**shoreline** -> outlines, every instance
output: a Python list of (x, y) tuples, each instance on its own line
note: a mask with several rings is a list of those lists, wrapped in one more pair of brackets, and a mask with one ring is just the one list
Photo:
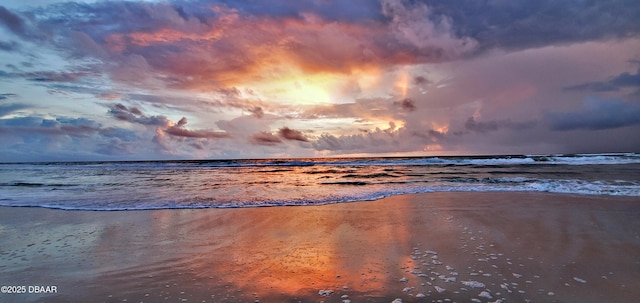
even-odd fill
[(72, 208), (65, 208), (54, 206), (30, 205), (0, 205), (0, 209), (9, 208), (44, 209), (48, 210), (74, 212), (124, 212), (147, 211), (195, 210), (240, 209), (273, 208), (286, 207), (317, 207), (334, 205), (339, 204), (362, 203), (367, 203), (376, 202), (380, 200), (392, 199), (398, 196), (429, 195), (438, 194), (520, 194), (545, 195), (550, 195), (574, 197), (601, 198), (607, 200), (606, 198), (621, 200), (640, 201), (640, 196), (616, 195), (579, 193), (541, 191), (530, 191), (524, 190), (504, 191), (500, 190), (490, 191), (442, 191), (420, 192), (393, 194), (379, 198), (344, 201), (325, 202), (305, 204), (261, 204), (237, 206), (238, 205), (226, 206), (209, 206), (187, 207), (170, 207), (148, 208), (134, 208), (94, 209)]
[(199, 302), (279, 302), (286, 301), (321, 302), (341, 302), (347, 298), (356, 302), (389, 302), (398, 297), (405, 302), (428, 302), (440, 300), (493, 302), (503, 297), (507, 302), (528, 300), (550, 302), (634, 302), (640, 295), (640, 204), (638, 197), (599, 196), (524, 192), (442, 192), (392, 196), (379, 200), (329, 204), (315, 206), (104, 211), (63, 210), (32, 207), (0, 207), (0, 234), (6, 243), (0, 250), (0, 274), (3, 285), (49, 285), (58, 287), (55, 294), (0, 294), (0, 301), (33, 302), (83, 301), (108, 302), (172, 301)]

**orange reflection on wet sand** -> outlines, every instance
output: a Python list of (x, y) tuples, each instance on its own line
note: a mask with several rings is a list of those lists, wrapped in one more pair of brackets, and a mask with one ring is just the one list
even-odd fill
[[(345, 204), (334, 207), (294, 207), (285, 212), (280, 208), (268, 208), (244, 210), (240, 213), (232, 210), (218, 210), (232, 217), (236, 215), (243, 217), (229, 219), (250, 222), (217, 237), (225, 242), (217, 249), (200, 253), (188, 266), (195, 271), (214, 271), (235, 288), (258, 294), (271, 293), (292, 297), (305, 294), (317, 294), (319, 290), (339, 290), (352, 289), (364, 293), (374, 294), (385, 291), (392, 271), (398, 271), (397, 260), (409, 250), (409, 226), (405, 224), (371, 224), (379, 221), (381, 217), (402, 222), (406, 214), (403, 207), (391, 209), (385, 207), (359, 208), (352, 204)], [(220, 232), (225, 226), (213, 221), (208, 230)], [(398, 199), (397, 203), (406, 203)], [(219, 279), (212, 282), (217, 284)]]
[[(508, 301), (541, 301), (586, 302), (588, 298), (606, 298), (613, 302), (630, 302), (639, 296), (638, 287), (631, 287), (638, 271), (638, 199), (521, 193), (434, 193), (391, 197), (380, 201), (317, 206), (238, 209), (212, 209), (106, 212), (70, 212), (41, 209), (3, 208), (0, 217), (7, 245), (2, 248), (5, 257), (0, 264), (0, 271), (15, 281), (55, 282), (60, 293), (27, 297), (27, 301), (78, 302), (88, 301), (111, 302), (184, 302), (319, 302), (339, 302), (344, 294), (354, 301), (389, 302), (396, 298), (411, 301), (422, 294), (432, 300), (467, 301), (478, 296), (480, 289), (471, 289), (464, 283), (481, 282), (495, 298), (503, 297)], [(333, 290), (331, 297), (321, 297), (320, 290)]]
[[(436, 193), (421, 195), (396, 196), (379, 201), (318, 206), (239, 209), (212, 209), (109, 212), (69, 212), (41, 209), (4, 208), (0, 215), (7, 246), (3, 248), (5, 258), (0, 263), (0, 272), (14, 280), (56, 285), (60, 293), (26, 297), (27, 301), (78, 302), (141, 302), (254, 302), (339, 302), (344, 294), (354, 301), (389, 302), (396, 298), (411, 301), (422, 295), (431, 300), (467, 301), (478, 296), (480, 289), (471, 289), (464, 283), (482, 282), (494, 297), (516, 302), (529, 300), (540, 301), (586, 302), (588, 298), (617, 302), (633, 302), (640, 294), (633, 283), (638, 271), (637, 198), (620, 198), (521, 193)], [(321, 297), (320, 290), (333, 290), (331, 297)]]

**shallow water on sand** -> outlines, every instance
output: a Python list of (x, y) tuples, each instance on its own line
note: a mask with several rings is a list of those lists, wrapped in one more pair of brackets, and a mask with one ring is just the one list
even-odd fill
[(379, 201), (317, 206), (235, 209), (133, 211), (127, 212), (93, 212), (11, 208), (0, 213), (2, 235), (11, 245), (2, 247), (1, 276), (16, 279), (10, 283), (57, 284), (60, 293), (53, 295), (10, 297), (20, 302), (51, 301), (138, 302), (142, 301), (213, 302), (345, 302), (390, 302), (398, 297), (403, 302), (527, 302), (634, 302), (640, 295), (640, 285), (637, 279), (640, 265), (640, 202), (635, 198), (522, 193), (433, 193), (398, 196)]

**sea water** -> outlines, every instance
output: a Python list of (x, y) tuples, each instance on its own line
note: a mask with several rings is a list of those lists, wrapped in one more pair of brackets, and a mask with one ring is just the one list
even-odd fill
[(619, 154), (525, 155), (460, 157), (330, 158), (289, 159), (104, 162), (30, 163), (0, 163), (0, 206), (42, 207), (75, 210), (124, 210), (180, 208), (219, 208), (324, 204), (379, 199), (387, 196), (411, 193), (461, 191), (522, 191), (601, 195), (612, 195), (640, 197), (640, 153)]

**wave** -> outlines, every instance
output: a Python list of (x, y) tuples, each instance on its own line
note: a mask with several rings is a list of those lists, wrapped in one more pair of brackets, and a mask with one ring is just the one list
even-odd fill
[(223, 160), (123, 162), (42, 163), (0, 164), (0, 206), (23, 206), (91, 210), (117, 210), (183, 208), (226, 208), (295, 205), (313, 205), (379, 199), (390, 195), (433, 192), (465, 192), (518, 191), (640, 197), (640, 179), (636, 176), (640, 166), (640, 154), (628, 153), (622, 154), (516, 155), (508, 156), (363, 158), (336, 158), (277, 160)]
[(620, 180), (607, 182), (569, 179), (563, 180), (550, 180), (521, 177), (487, 178), (482, 179), (466, 178), (451, 179), (447, 182), (433, 182), (429, 183), (419, 182), (412, 184), (408, 182), (388, 182), (383, 185), (357, 181), (349, 182), (325, 182), (321, 186), (333, 186), (348, 187), (353, 189), (334, 194), (313, 198), (296, 197), (288, 199), (250, 199), (222, 201), (204, 197), (151, 201), (147, 199), (136, 201), (134, 197), (127, 197), (126, 201), (107, 200), (97, 203), (95, 199), (83, 201), (81, 200), (56, 202), (31, 200), (27, 201), (17, 201), (10, 199), (0, 199), (0, 206), (27, 207), (39, 207), (68, 210), (115, 211), (134, 210), (181, 209), (232, 208), (319, 205), (348, 202), (376, 200), (395, 195), (440, 192), (540, 192), (570, 194), (623, 196), (640, 197), (640, 181), (634, 182)]
[(403, 165), (409, 166), (416, 165), (486, 165), (493, 166), (497, 165), (558, 164), (574, 165), (623, 164), (640, 163), (640, 153), (607, 153), (605, 154), (546, 154), (512, 155), (474, 156), (413, 157), (379, 157), (357, 158), (318, 158), (296, 159), (219, 160), (192, 160), (170, 161), (137, 161), (93, 162), (66, 162), (60, 163), (56, 162), (40, 163), (0, 163), (0, 165), (34, 165), (40, 168), (51, 166), (56, 168), (84, 166), (82, 167), (125, 168), (150, 168), (165, 169), (169, 167), (177, 167), (181, 169), (211, 167), (267, 167), (271, 166), (288, 167), (331, 166), (370, 166)]
[(0, 187), (69, 187), (78, 186), (77, 184), (73, 184), (51, 183), (44, 183), (24, 182), (10, 182), (6, 183), (0, 183)]

